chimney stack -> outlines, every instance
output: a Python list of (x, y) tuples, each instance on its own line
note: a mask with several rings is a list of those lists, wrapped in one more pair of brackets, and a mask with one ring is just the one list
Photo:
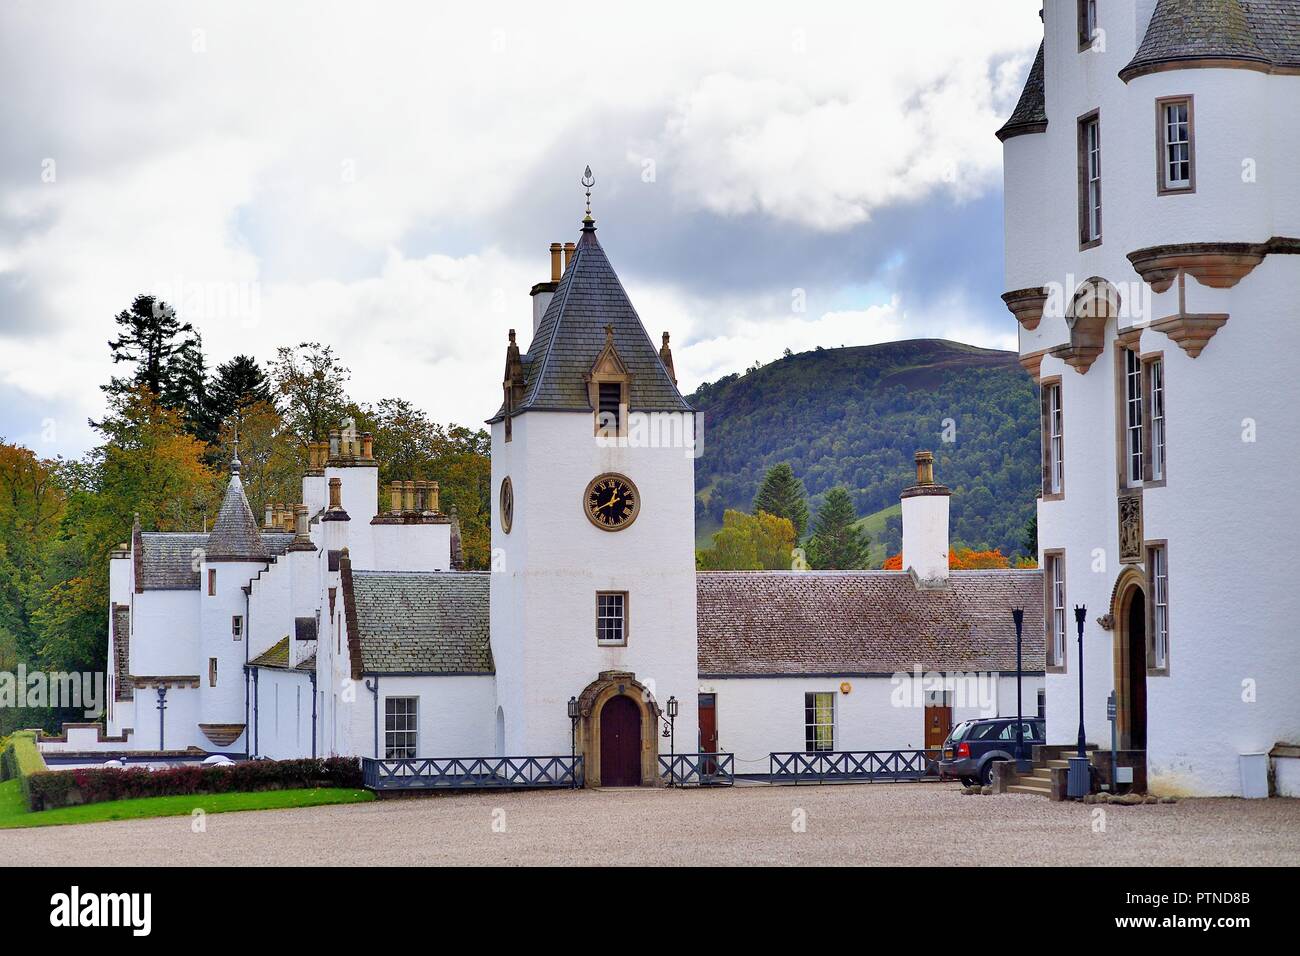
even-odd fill
[(548, 281), (535, 284), (530, 291), (532, 302), (533, 334), (536, 335), (543, 317), (557, 287), (562, 274), (561, 269), (561, 259), (562, 245), (557, 242), (552, 242), (549, 247), (550, 259), (550, 277)]
[(934, 587), (946, 586), (949, 574), (949, 508), (950, 490), (934, 481), (934, 455), (928, 451), (919, 451), (915, 454), (916, 482), (901, 493), (903, 537), (902, 548), (902, 567), (913, 572), (919, 584)]

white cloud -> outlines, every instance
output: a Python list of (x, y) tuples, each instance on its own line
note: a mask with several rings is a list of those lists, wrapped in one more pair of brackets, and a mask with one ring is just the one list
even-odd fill
[[(602, 116), (638, 118), (612, 154), (626, 157), (625, 168), (596, 171), (610, 203), (651, 157), (676, 209), (730, 217), (747, 215), (829, 232), (862, 222), (884, 207), (939, 193), (967, 199), (994, 186), (999, 154), (992, 134), (1040, 30), (1032, 0), (991, 5), (944, 0), (921, 7), (878, 3), (791, 9), (787, 4), (610, 6), (598, 11), (524, 3), (479, 7), (411, 3), (365, 8), (348, 1), (300, 6), (202, 2), (79, 7), (75, 17), (56, 16), (42, 3), (13, 3), (0, 8), (0, 82), (10, 93), (0, 108), (6, 141), (0, 148), (0, 294), (17, 305), (0, 313), (0, 386), (82, 416), (99, 414), (112, 316), (141, 291), (185, 290), (214, 364), (242, 351), (268, 359), (276, 346), (308, 338), (333, 343), (353, 370), (356, 398), (369, 401), (400, 391), (444, 419), (477, 422), (495, 410), (505, 329), (529, 324), (527, 291), (544, 264), (514, 261), (484, 224), (510, 221), (521, 191), (577, 190), (575, 168), (537, 170), (542, 157), (564, 156), (568, 137), (600, 142)], [(674, 328), (683, 383), (695, 383), (792, 349), (876, 340), (901, 333), (898, 303), (810, 318), (759, 295), (692, 300), (680, 282), (633, 283), (636, 263), (619, 263), (634, 299), (651, 324)], [(572, 224), (520, 222), (518, 229), (548, 238)], [(690, 324), (699, 315), (731, 317), (708, 330)], [(45, 159), (56, 161), (56, 182), (40, 181)], [(210, 302), (234, 294), (235, 308)]]

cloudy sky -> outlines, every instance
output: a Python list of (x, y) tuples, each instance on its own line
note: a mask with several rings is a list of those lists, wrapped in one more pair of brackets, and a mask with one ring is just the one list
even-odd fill
[(992, 133), (1011, 111), (1040, 35), (1039, 0), (737, 4), (156, 3), (7, 0), (0, 8), (0, 402), (0, 436), (49, 454), (78, 454), (95, 441), (84, 420), (101, 412), (113, 315), (143, 291), (166, 297), (200, 330), (212, 365), (244, 351), (266, 361), (278, 346), (311, 339), (333, 344), (353, 371), (351, 393), (364, 402), (400, 394), (444, 421), (478, 424), (496, 408), (507, 328), (530, 329), (529, 286), (548, 277), (548, 243), (577, 239), (583, 165), (595, 170), (593, 205), (601, 240), (652, 336), (669, 329), (684, 388), (795, 350), (929, 336), (1014, 348), (1014, 323), (1002, 305), (1001, 150)]

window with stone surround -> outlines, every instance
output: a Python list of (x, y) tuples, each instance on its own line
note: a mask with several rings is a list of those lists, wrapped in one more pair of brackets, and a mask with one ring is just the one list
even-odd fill
[(243, 617), (235, 614), (232, 618), (232, 639), (237, 642), (242, 640), (243, 632)]
[(1078, 170), (1080, 247), (1086, 249), (1098, 245), (1102, 240), (1101, 140), (1099, 111), (1094, 111), (1078, 118)]
[(1078, 0), (1077, 5), (1078, 31), (1078, 42), (1080, 52), (1090, 48), (1094, 41), (1094, 36), (1098, 28), (1097, 7), (1096, 0)]
[(1162, 543), (1149, 544), (1147, 553), (1151, 598), (1152, 603), (1150, 648), (1151, 656), (1151, 670), (1166, 671), (1168, 667), (1169, 633), (1168, 569), (1166, 544)]
[(1047, 667), (1063, 671), (1066, 664), (1066, 641), (1067, 611), (1064, 551), (1044, 552), (1045, 615), (1047, 630)]
[(1126, 484), (1131, 486), (1139, 484), (1145, 479), (1144, 464), (1143, 375), (1142, 363), (1136, 349), (1124, 349), (1124, 379), (1125, 383), (1124, 418), (1125, 437), (1124, 442)]
[(1163, 358), (1158, 356), (1144, 360), (1143, 366), (1146, 403), (1146, 421), (1149, 426), (1147, 431), (1145, 450), (1147, 464), (1144, 478), (1154, 482), (1164, 482), (1166, 471), (1166, 433), (1165, 386)]
[(1064, 494), (1062, 380), (1058, 377), (1043, 380), (1040, 387), (1041, 405), (1042, 492), (1044, 498), (1059, 498)]
[(627, 592), (597, 592), (597, 614), (596, 627), (598, 644), (613, 646), (627, 644)]
[(1158, 192), (1162, 194), (1195, 191), (1194, 164), (1193, 105), (1191, 95), (1157, 99)]

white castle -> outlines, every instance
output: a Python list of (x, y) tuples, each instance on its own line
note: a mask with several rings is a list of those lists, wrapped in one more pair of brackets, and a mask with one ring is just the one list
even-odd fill
[[(1300, 533), (1300, 519), (1279, 485), (1300, 466), (1299, 380), (1291, 359), (1300, 350), (1300, 190), (1293, 180), (1300, 141), (1300, 5), (1292, 0), (1050, 0), (1043, 9), (1044, 38), (1018, 106), (999, 136), (1004, 143), (1007, 304), (1020, 323), (1020, 354), (1042, 389), (1043, 480), (1038, 524), (1044, 582), (1049, 736), (1064, 743), (1074, 739), (1079, 721), (1079, 659), (1075, 606), (1084, 606), (1083, 705), (1087, 741), (1110, 749), (1107, 696), (1115, 690), (1120, 755), (1156, 793), (1233, 794), (1241, 792), (1240, 755), (1266, 755), (1279, 743), (1300, 742), (1300, 647), (1295, 628), (1300, 602), (1287, 555)], [(1277, 762), (1279, 781), (1295, 782), (1294, 759)]]

